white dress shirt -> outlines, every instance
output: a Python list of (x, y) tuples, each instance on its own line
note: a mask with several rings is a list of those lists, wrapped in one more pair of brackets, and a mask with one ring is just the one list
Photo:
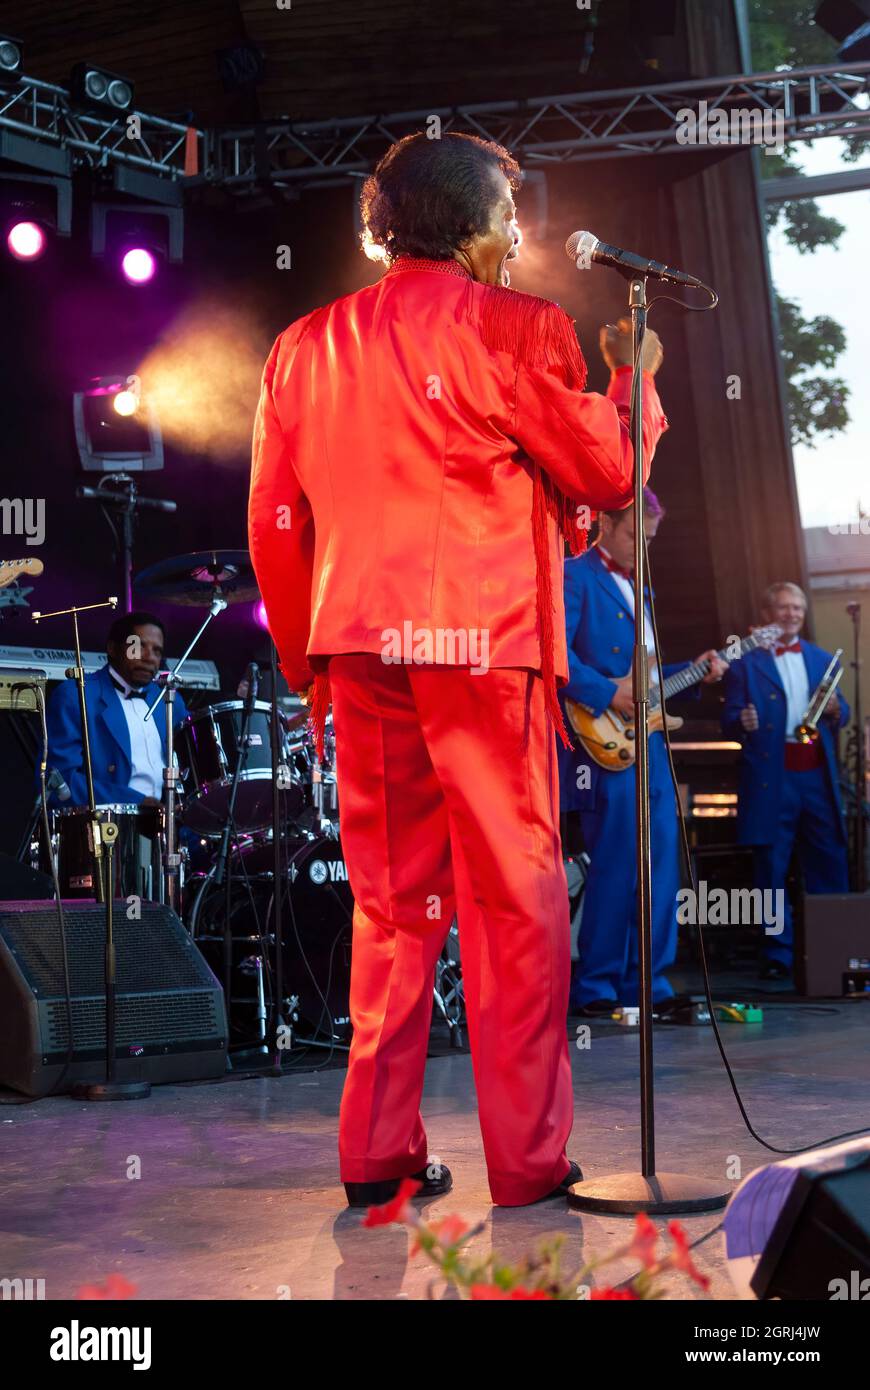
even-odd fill
[(163, 780), (164, 758), (160, 732), (154, 716), (146, 722), (144, 717), (150, 704), (146, 699), (126, 697), (132, 686), (119, 675), (113, 667), (109, 666), (109, 673), (120, 689), (116, 689), (116, 694), (121, 704), (128, 728), (130, 740), (132, 773), (129, 787), (142, 795), (161, 799), (163, 794)]
[[(650, 685), (657, 683), (659, 679), (657, 664), (655, 658), (655, 646), (649, 605), (646, 604), (646, 618), (644, 630), (647, 649), (649, 656)], [(614, 570), (609, 572), (611, 579), (615, 582), (621, 593), (633, 622), (635, 616), (634, 593), (633, 582)], [(598, 549), (611, 563), (615, 563), (607, 550), (599, 544)]]
[(781, 655), (773, 655), (778, 674), (786, 695), (786, 742), (796, 742), (793, 731), (802, 721), (808, 706), (810, 694), (809, 679), (803, 652), (786, 652)]

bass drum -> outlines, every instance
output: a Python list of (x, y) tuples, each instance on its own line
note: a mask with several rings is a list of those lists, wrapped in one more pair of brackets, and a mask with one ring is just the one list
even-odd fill
[[(339, 838), (319, 835), (286, 841), (281, 915), (283, 944), (283, 997), (293, 1002), (290, 1012), (299, 1042), (308, 1037), (346, 1043), (350, 1036), (349, 999), (353, 900)], [(242, 845), (231, 859), (230, 915), (232, 944), (232, 972), (229, 1007), (231, 1032), (234, 1042), (255, 1044), (262, 1039), (261, 1018), (264, 1000), (268, 1005), (275, 995), (270, 966), (274, 955), (273, 900), (273, 842), (263, 840)], [(187, 926), (219, 981), (224, 977), (223, 928), (227, 886), (213, 883), (213, 871), (189, 885)]]

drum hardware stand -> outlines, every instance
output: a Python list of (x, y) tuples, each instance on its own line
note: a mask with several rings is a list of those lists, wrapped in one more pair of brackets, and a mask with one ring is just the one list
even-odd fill
[(649, 676), (646, 640), (646, 591), (644, 510), (643, 382), (642, 355), (647, 315), (646, 276), (620, 271), (628, 281), (633, 344), (632, 405), (631, 422), (634, 459), (634, 585), (635, 603), (633, 675), (635, 750), (635, 832), (637, 869), (638, 988), (640, 1007), (640, 1063), (641, 1171), (618, 1173), (576, 1184), (568, 1195), (569, 1206), (583, 1211), (656, 1214), (707, 1211), (724, 1207), (730, 1192), (717, 1183), (691, 1175), (656, 1172), (652, 1010), (651, 839), (649, 770)]
[[(272, 934), (274, 945), (273, 1004), (269, 1043), (272, 1059), (272, 1071), (279, 1076), (282, 1070), (282, 1039), (287, 1036), (287, 1029), (282, 1016), (283, 994), (283, 954), (282, 921), (283, 874), (280, 800), (281, 780), (278, 774), (281, 766), (280, 714), (278, 704), (278, 670), (276, 646), (270, 637), (270, 672), (271, 678), (270, 729), (271, 760), (273, 770), (272, 789), (273, 871), (272, 916)], [(289, 1032), (292, 1045), (292, 1028)]]
[[(107, 607), (115, 609), (118, 602), (117, 597), (109, 597), (107, 601), (46, 613), (35, 611), (31, 615), (34, 622), (61, 616), (72, 616), (76, 659), (75, 666), (67, 669), (66, 678), (75, 680), (77, 686), (81, 724), (83, 757), (88, 795), (89, 829), (89, 841), (93, 859), (93, 873), (96, 900), (101, 902), (106, 901), (106, 896), (102, 871), (102, 848), (101, 825), (97, 815), (95, 797), (85, 690), (78, 619), (79, 613)], [(111, 912), (108, 904), (107, 915)]]
[(263, 981), (264, 969), (264, 960), (262, 955), (256, 955), (247, 958), (240, 967), (240, 973), (256, 975), (257, 1001), (256, 1015), (259, 1044), (254, 1050), (266, 1054), (270, 1053), (267, 1041), (267, 1014)]
[[(125, 612), (131, 612), (133, 607), (132, 595), (133, 545), (137, 509), (150, 509), (173, 514), (176, 510), (176, 503), (170, 500), (139, 496), (137, 482), (132, 475), (122, 472), (107, 474), (97, 487), (82, 485), (76, 489), (76, 498), (98, 501), (106, 514), (115, 537), (116, 550), (119, 554)], [(107, 512), (108, 507), (119, 514), (121, 523), (120, 539), (117, 530)], [(114, 491), (105, 485), (110, 481), (120, 485), (120, 490)]]
[(228, 603), (216, 586), (208, 614), (172, 671), (167, 673), (157, 697), (144, 716), (145, 720), (149, 719), (165, 697), (166, 701), (166, 765), (164, 769), (165, 901), (177, 914), (179, 906), (179, 873), (181, 858), (177, 848), (176, 815), (176, 796), (179, 774), (175, 764), (174, 735), (174, 700), (180, 671), (208, 625), (220, 613), (227, 608)]
[(250, 678), (248, 692), (245, 698), (239, 736), (240, 755), (234, 768), (227, 808), (219, 849), (215, 860), (213, 883), (219, 886), (225, 885), (225, 914), (223, 940), (223, 982), (228, 1011), (231, 1003), (232, 942), (231, 919), (231, 899), (232, 875), (229, 863), (230, 849), (230, 837), (235, 829), (234, 817), (237, 794), (241, 773), (247, 761), (249, 748), (248, 742), (250, 722), (258, 692), (258, 669), (253, 662), (250, 668)]

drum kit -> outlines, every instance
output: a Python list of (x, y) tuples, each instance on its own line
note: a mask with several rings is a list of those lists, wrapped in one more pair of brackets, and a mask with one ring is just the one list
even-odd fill
[[(339, 838), (334, 735), (328, 719), (322, 759), (317, 756), (305, 709), (296, 701), (268, 702), (248, 697), (221, 701), (190, 712), (174, 729), (175, 774), (167, 777), (179, 830), (176, 876), (168, 871), (167, 806), (97, 805), (99, 826), (114, 825), (111, 871), (115, 911), (129, 911), (138, 899), (172, 903), (225, 990), (234, 1047), (267, 1051), (267, 1019), (279, 1017), (282, 1049), (306, 1043), (339, 1048), (349, 1040), (349, 979), (353, 901)], [(162, 562), (141, 573), (135, 587), (141, 599), (207, 607), (218, 613), (229, 604), (256, 600), (259, 595), (247, 552), (218, 551), (186, 555)], [(92, 815), (87, 807), (62, 807), (51, 812), (51, 849), (63, 898), (100, 898), (99, 872), (93, 853)], [(34, 862), (47, 870), (49, 850), (43, 833), (33, 846)], [(279, 923), (281, 967), (276, 971), (276, 919)], [(280, 863), (280, 892), (276, 892), (276, 864)], [(280, 1000), (275, 992), (277, 978), (282, 977)]]
[[(255, 689), (190, 712), (173, 730), (173, 768), (163, 771), (168, 791), (161, 806), (122, 804), (95, 807), (99, 823), (115, 825), (111, 875), (117, 911), (141, 898), (173, 905), (225, 990), (232, 1046), (238, 1051), (313, 1046), (344, 1049), (350, 1041), (349, 996), (353, 900), (340, 840), (334, 733), (328, 716), (322, 757), (318, 757), (306, 710), (295, 698), (278, 700), (275, 655), (272, 648), (272, 701), (257, 700), (256, 668), (248, 668)], [(161, 692), (171, 704), (176, 675), (208, 622), (230, 604), (255, 601), (259, 596), (249, 557), (243, 550), (187, 554), (160, 562), (139, 575), (135, 588), (141, 599), (209, 608), (210, 613)], [(94, 814), (85, 806), (52, 811), (51, 848), (63, 897), (99, 897), (92, 846)], [(461, 1045), (464, 1004), (455, 925), (436, 972), (435, 1005), (454, 1045)], [(47, 869), (49, 852), (43, 838), (34, 845), (35, 861)]]

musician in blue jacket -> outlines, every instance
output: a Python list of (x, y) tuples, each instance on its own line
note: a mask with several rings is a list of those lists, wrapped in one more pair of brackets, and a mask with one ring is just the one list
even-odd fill
[(807, 744), (797, 741), (794, 730), (803, 720), (811, 698), (831, 660), (831, 654), (799, 637), (806, 613), (806, 596), (797, 585), (785, 581), (770, 585), (763, 602), (764, 621), (776, 623), (783, 632), (774, 650), (756, 649), (731, 665), (724, 683), (723, 732), (742, 743), (737, 830), (739, 843), (760, 846), (756, 859), (756, 887), (783, 892), (782, 933), (764, 933), (764, 979), (787, 977), (793, 965), (793, 931), (785, 884), (792, 851), (797, 848), (807, 893), (848, 892), (847, 844), (837, 762), (836, 733), (849, 721), (849, 707), (842, 695), (833, 694), (818, 725), (818, 738)]
[[(611, 771), (597, 765), (575, 737), (575, 750), (560, 749), (560, 800), (562, 812), (578, 811), (584, 848), (592, 859), (585, 887), (578, 945), (579, 962), (571, 988), (571, 1009), (590, 1015), (610, 1013), (617, 1004), (638, 1004), (636, 898), (635, 767)], [(635, 523), (633, 508), (598, 515), (599, 536), (595, 547), (565, 563), (565, 604), (570, 678), (560, 695), (588, 707), (596, 717), (610, 706), (630, 722), (633, 717), (631, 663), (634, 634), (633, 564)], [(680, 883), (677, 811), (663, 734), (655, 731), (649, 738), (652, 874), (652, 963), (654, 1003), (662, 1003), (674, 994), (665, 972), (674, 961), (677, 939), (676, 896)], [(648, 542), (655, 536), (665, 510), (648, 487), (644, 491), (644, 526)], [(711, 662), (705, 681), (719, 680), (725, 667), (714, 650), (697, 658)], [(649, 609), (647, 605), (646, 637), (651, 659), (651, 685), (658, 679)], [(690, 664), (680, 663), (663, 667), (664, 678)]]
[[(162, 705), (147, 722), (143, 717), (160, 690), (155, 680), (164, 656), (165, 631), (160, 619), (147, 612), (137, 611), (117, 617), (110, 628), (107, 641), (107, 665), (84, 678), (95, 797), (97, 805), (135, 803), (155, 807), (163, 796), (163, 769), (165, 765), (165, 712)], [(58, 771), (71, 790), (69, 805), (87, 805), (88, 800), (78, 690), (75, 682), (68, 679), (56, 688), (47, 705), (48, 767)], [(176, 694), (174, 705), (175, 727), (187, 714), (181, 695)]]

